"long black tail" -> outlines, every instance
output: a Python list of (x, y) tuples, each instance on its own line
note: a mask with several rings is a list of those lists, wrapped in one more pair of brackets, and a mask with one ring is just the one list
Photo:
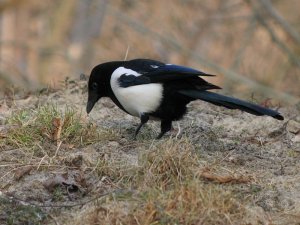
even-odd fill
[(207, 91), (189, 90), (181, 90), (180, 93), (195, 99), (200, 99), (211, 103), (215, 105), (222, 106), (231, 109), (239, 109), (258, 116), (267, 115), (279, 120), (283, 120), (284, 118), (280, 113), (274, 110), (270, 109), (245, 101), (235, 98), (226, 96), (212, 92)]

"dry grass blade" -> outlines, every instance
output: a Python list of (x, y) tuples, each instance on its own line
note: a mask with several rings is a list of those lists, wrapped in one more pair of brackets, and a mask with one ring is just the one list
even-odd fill
[(242, 219), (247, 216), (247, 209), (234, 196), (230, 191), (225, 192), (219, 187), (211, 185), (207, 185), (195, 180), (181, 185), (177, 185), (173, 188), (169, 190), (160, 190), (149, 187), (146, 193), (134, 196), (130, 202), (122, 201), (116, 201), (110, 204), (104, 203), (92, 206), (84, 213), (85, 217), (83, 222), (82, 215), (75, 215), (75, 225), (84, 223), (89, 224), (130, 224), (137, 225), (141, 224), (145, 225), (156, 224), (188, 224), (186, 225), (199, 224), (207, 225), (216, 224), (221, 225), (241, 224)]

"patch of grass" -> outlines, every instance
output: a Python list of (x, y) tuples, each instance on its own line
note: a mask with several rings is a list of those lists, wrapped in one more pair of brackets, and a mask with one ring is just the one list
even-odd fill
[(142, 224), (223, 224), (259, 224), (261, 217), (254, 218), (248, 220), (250, 213), (247, 207), (249, 200), (243, 195), (238, 195), (230, 185), (220, 185), (216, 183), (204, 181), (198, 174), (204, 167), (204, 163), (191, 142), (188, 138), (177, 139), (170, 139), (152, 143), (142, 143), (147, 151), (141, 154), (136, 165), (128, 165), (124, 159), (119, 161), (111, 157), (102, 157), (97, 169), (101, 176), (108, 176), (113, 183), (119, 188), (123, 188), (129, 190), (130, 194), (116, 193), (99, 200), (97, 202), (86, 207), (86, 211), (82, 211), (70, 220), (68, 224), (131, 224), (135, 225)]
[(183, 138), (179, 140), (170, 139), (166, 141), (158, 143), (151, 149), (145, 153), (140, 156), (138, 173), (137, 180), (139, 186), (146, 187), (150, 185), (153, 187), (154, 186), (164, 189), (170, 185), (183, 182), (185, 180), (193, 178), (194, 175), (198, 169), (199, 163), (199, 157), (194, 150), (194, 146), (190, 143), (188, 139)]
[(44, 224), (43, 221), (45, 220), (47, 216), (40, 208), (32, 206), (25, 205), (21, 205), (11, 200), (10, 200), (0, 197), (0, 222), (1, 224), (14, 225), (21, 225), (25, 224), (38, 225)]
[(191, 180), (183, 184), (177, 185), (168, 190), (164, 190), (150, 187), (146, 190), (134, 196), (130, 196), (130, 200), (121, 200), (115, 197), (108, 203), (107, 199), (95, 205), (90, 207), (89, 212), (85, 212), (84, 220), (75, 217), (71, 224), (131, 224), (135, 225), (142, 224), (146, 225), (155, 224), (221, 224), (241, 224), (242, 219), (248, 214), (243, 204), (236, 198), (232, 192), (226, 191), (220, 187), (215, 185), (207, 185), (198, 180)]
[(194, 180), (184, 184), (175, 186), (174, 188), (167, 191), (156, 190), (146, 193), (145, 197), (140, 200), (139, 207), (136, 208), (131, 212), (133, 217), (137, 222), (137, 224), (156, 224), (154, 223), (163, 224), (230, 224), (234, 221), (239, 222), (245, 213), (245, 210), (241, 204), (236, 200), (231, 192), (225, 191), (219, 187), (211, 185), (205, 185), (199, 181)]
[(110, 157), (106, 155), (102, 155), (98, 160), (95, 166), (94, 170), (98, 177), (107, 178), (112, 182), (119, 185), (119, 186), (126, 187), (131, 186), (137, 167), (129, 163), (124, 159), (117, 159), (113, 156)]
[(53, 198), (53, 201), (62, 201), (64, 198), (64, 193), (61, 187), (59, 186), (55, 188), (52, 194)]
[(32, 109), (24, 109), (13, 114), (7, 121), (8, 125), (11, 127), (5, 139), (7, 145), (20, 148), (23, 147), (32, 148), (38, 144), (41, 145), (46, 142), (51, 143), (55, 143), (55, 141), (60, 141), (68, 145), (73, 145), (77, 147), (84, 146), (95, 142), (107, 137), (106, 131), (98, 132), (94, 125), (85, 121), (83, 117), (75, 111), (75, 109), (68, 107), (63, 111), (59, 110), (55, 105), (48, 104), (40, 107), (36, 110)]
[(200, 166), (199, 157), (194, 150), (193, 145), (185, 138), (178, 140), (170, 139), (163, 142), (157, 142), (152, 145), (148, 142), (142, 144), (145, 145), (151, 146), (149, 150), (140, 154), (137, 165), (127, 162), (124, 158), (108, 154), (105, 153), (99, 156), (94, 170), (99, 177), (107, 177), (112, 181), (123, 187), (126, 187), (142, 189), (149, 187), (156, 187), (161, 189), (165, 189), (175, 184), (184, 182), (186, 180), (194, 178), (196, 176)]
[(39, 133), (38, 129), (34, 129), (33, 123), (35, 123), (35, 119), (32, 114), (33, 114), (33, 111), (28, 109), (23, 109), (15, 113), (9, 118), (7, 120), (8, 125), (12, 126), (11, 127), (9, 131), (5, 140), (7, 145), (13, 146), (16, 147), (32, 147), (35, 141), (41, 142), (42, 137)]

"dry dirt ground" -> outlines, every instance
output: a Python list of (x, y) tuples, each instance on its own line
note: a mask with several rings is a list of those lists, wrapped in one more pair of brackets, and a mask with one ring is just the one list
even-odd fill
[(189, 105), (189, 112), (182, 121), (174, 124), (174, 130), (159, 141), (153, 138), (159, 133), (159, 123), (151, 122), (145, 126), (136, 140), (131, 139), (139, 120), (123, 113), (108, 99), (102, 100), (96, 106), (88, 118), (85, 113), (86, 93), (86, 81), (66, 81), (60, 91), (43, 90), (38, 93), (16, 96), (8, 95), (0, 104), (0, 224), (283, 224), (300, 224), (300, 116), (299, 107), (279, 108), (286, 120), (279, 121), (266, 117), (257, 117), (238, 111), (232, 111), (198, 101)]

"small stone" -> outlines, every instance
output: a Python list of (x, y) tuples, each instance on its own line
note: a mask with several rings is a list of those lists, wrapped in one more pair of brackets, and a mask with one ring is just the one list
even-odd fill
[(291, 133), (296, 134), (300, 131), (300, 123), (293, 120), (290, 120), (287, 125), (287, 131)]
[(114, 141), (111, 141), (107, 144), (111, 147), (115, 147), (115, 148), (119, 146), (120, 144), (118, 142)]
[(300, 143), (300, 133), (298, 134), (294, 137), (291, 139), (291, 141), (296, 143)]
[(113, 108), (115, 106), (113, 102), (109, 101), (103, 101), (102, 103), (104, 107), (109, 108)]

